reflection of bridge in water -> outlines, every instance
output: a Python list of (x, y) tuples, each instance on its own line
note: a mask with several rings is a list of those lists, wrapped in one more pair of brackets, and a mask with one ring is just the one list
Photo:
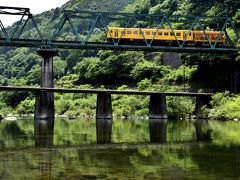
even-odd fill
[[(54, 92), (71, 93), (93, 93), (97, 94), (97, 107), (96, 111), (97, 127), (97, 139), (99, 143), (111, 142), (112, 115), (111, 94), (125, 94), (150, 95), (149, 114), (149, 126), (152, 133), (151, 140), (157, 142), (165, 142), (164, 137), (167, 118), (166, 96), (193, 96), (197, 98), (196, 103), (196, 109), (195, 113), (197, 117), (201, 117), (201, 107), (209, 104), (210, 99), (210, 94), (198, 93), (182, 93), (148, 92), (126, 91), (75, 90), (63, 89), (54, 89), (53, 74), (53, 57), (59, 54), (55, 48), (76, 49), (130, 50), (159, 51), (190, 52), (195, 52), (235, 53), (239, 50), (236, 46), (236, 40), (240, 39), (238, 31), (235, 28), (231, 18), (227, 17), (192, 17), (140, 14), (84, 12), (64, 11), (61, 17), (58, 25), (53, 32), (45, 33), (49, 31), (49, 27), (45, 27), (44, 32), (40, 31), (37, 24), (28, 8), (8, 7), (4, 7), (0, 6), (0, 14), (7, 15), (13, 15), (21, 17), (20, 21), (11, 27), (5, 28), (0, 20), (0, 46), (23, 47), (38, 48), (37, 52), (43, 59), (42, 63), (40, 88), (1, 87), (0, 90), (11, 91), (32, 91), (36, 92), (35, 118), (35, 131), (36, 137), (43, 137), (47, 134), (53, 135), (54, 125)], [(168, 29), (174, 35), (173, 44), (166, 46), (157, 46), (153, 43), (155, 36), (149, 40), (142, 34), (143, 44), (120, 44), (122, 36), (117, 39), (112, 37), (110, 40), (103, 39), (93, 41), (93, 35), (99, 34), (105, 36), (109, 31), (112, 22), (119, 22), (125, 28), (137, 27), (142, 32), (143, 27), (138, 23), (143, 21), (148, 23), (147, 24), (158, 31), (161, 29)], [(184, 25), (188, 37), (192, 31), (198, 30), (203, 34), (204, 42), (201, 46), (190, 45), (184, 40), (180, 42), (174, 33), (173, 24), (177, 22)], [(69, 40), (59, 40), (67, 23), (75, 36), (75, 41)], [(218, 25), (214, 29), (220, 33), (213, 41), (207, 33), (204, 27), (210, 27), (213, 23)], [(43, 138), (39, 138), (35, 145), (41, 145), (46, 146), (52, 143)], [(226, 42), (223, 47), (218, 45), (221, 33), (225, 33)], [(32, 27), (35, 31), (35, 35), (24, 35), (25, 30)], [(88, 24), (89, 29), (82, 28), (75, 23)], [(233, 30), (234, 38), (228, 34), (227, 28)], [(42, 34), (47, 34), (45, 38)]]
[[(197, 118), (202, 118), (202, 106), (210, 106), (211, 94), (207, 93), (166, 92), (131, 91), (109, 90), (80, 89), (64, 89), (44, 88), (22, 87), (12, 87), (0, 86), (0, 91), (24, 91), (36, 93), (35, 118), (35, 122), (36, 144), (42, 145), (44, 146), (52, 143), (54, 127), (54, 115), (53, 104), (49, 103), (46, 107), (47, 102), (53, 102), (48, 99), (53, 98), (53, 93), (78, 93), (97, 94), (96, 113), (96, 121), (97, 143), (107, 143), (111, 142), (112, 122), (113, 117), (112, 114), (112, 103), (111, 96), (112, 94), (133, 95), (141, 95), (150, 96), (149, 109), (149, 124), (150, 138), (151, 142), (159, 142), (163, 143), (166, 142), (166, 138), (167, 118), (168, 118), (167, 111), (166, 96), (181, 96), (196, 97), (195, 114)], [(196, 123), (198, 139), (201, 139), (201, 128), (199, 129), (202, 125), (203, 121), (198, 121), (200, 122)]]
[[(220, 137), (215, 134), (220, 130), (214, 126), (218, 126), (223, 127), (223, 131), (229, 127), (224, 126), (224, 122), (214, 121), (209, 121), (205, 119), (189, 119), (185, 120), (175, 119), (158, 119), (138, 118), (134, 117), (130, 118), (123, 118), (113, 117), (111, 124), (112, 126), (110, 131), (105, 131), (105, 133), (100, 133), (96, 131), (101, 131), (101, 125), (95, 123), (96, 119), (93, 117), (85, 117), (73, 119), (63, 118), (59, 117), (54, 120), (54, 131), (50, 134), (43, 134), (34, 138), (33, 128), (34, 124), (32, 117), (22, 117), (16, 121), (8, 121), (6, 120), (0, 121), (0, 147), (11, 148), (16, 146), (20, 148), (30, 147), (34, 147), (34, 142), (36, 142), (36, 146), (49, 146), (53, 144), (55, 148), (64, 146), (68, 147), (87, 146), (91, 144), (94, 144), (100, 140), (104, 140), (104, 137), (110, 137), (109, 143), (114, 144), (140, 144), (165, 143), (169, 144), (176, 143), (183, 143), (190, 142), (194, 143), (197, 141), (205, 141), (211, 143), (217, 142)], [(225, 139), (229, 139), (228, 135)], [(20, 144), (17, 142), (23, 142)]]
[[(34, 125), (31, 119), (30, 119), (17, 122), (16, 121), (0, 123), (1, 129), (5, 131), (4, 136), (10, 138), (2, 139), (7, 142), (12, 142), (7, 150), (1, 151), (0, 155), (3, 160), (0, 164), (4, 167), (15, 167), (18, 162), (18, 166), (21, 170), (21, 176), (26, 171), (29, 173), (35, 173), (43, 178), (47, 176), (56, 178), (56, 171), (60, 172), (60, 178), (65, 170), (69, 175), (71, 168), (79, 169), (83, 172), (85, 167), (92, 172), (96, 173), (96, 169), (100, 169), (101, 174), (104, 163), (104, 167), (114, 168), (111, 166), (122, 164), (121, 169), (126, 169), (126, 162), (132, 161), (132, 156), (139, 155), (142, 160), (141, 163), (149, 166), (150, 160), (154, 160), (153, 166), (162, 167), (162, 161), (159, 157), (166, 157), (168, 166), (169, 167), (170, 160), (165, 153), (170, 151), (174, 156), (173, 157), (179, 156), (183, 163), (189, 167), (188, 163), (185, 159), (190, 157), (189, 150), (199, 159), (201, 158), (205, 163), (207, 158), (216, 165), (216, 157), (220, 157), (224, 162), (224, 158), (218, 149), (227, 148), (231, 158), (235, 151), (228, 150), (231, 147), (219, 146), (214, 145), (216, 141), (216, 136), (213, 136), (213, 142), (195, 143), (197, 139), (197, 131), (196, 133), (197, 123), (190, 121), (183, 121), (169, 120), (166, 127), (162, 126), (159, 130), (163, 131), (165, 127), (166, 134), (162, 141), (166, 137), (167, 141), (167, 145), (160, 145), (148, 142), (155, 142), (148, 138), (150, 137), (146, 118), (142, 120), (136, 119), (113, 119), (112, 144), (104, 145), (95, 144), (96, 140), (95, 132), (93, 127), (94, 119), (82, 119), (74, 120), (58, 119), (55, 121), (54, 148), (32, 148), (33, 134), (27, 130)], [(211, 129), (214, 135), (215, 128), (204, 119), (204, 124), (201, 129), (202, 135), (206, 137), (203, 140), (207, 141), (208, 134), (206, 130)], [(35, 166), (29, 171), (29, 165), (32, 160)], [(238, 159), (230, 158), (235, 163), (239, 161), (238, 152), (236, 152)], [(145, 150), (151, 154), (143, 154), (141, 150)], [(218, 133), (217, 140), (221, 139), (222, 135)], [(15, 124), (17, 128), (13, 128), (8, 124)], [(100, 168), (96, 168), (95, 163), (100, 164)], [(203, 153), (199, 153), (198, 147), (201, 151), (205, 149)], [(18, 131), (18, 129), (23, 130), (25, 134)], [(8, 173), (4, 175), (1, 177), (8, 177)], [(0, 168), (0, 172), (3, 172), (4, 168)], [(24, 138), (27, 141), (19, 141)], [(137, 165), (141, 161), (135, 161)], [(175, 164), (175, 158), (172, 158)], [(78, 163), (83, 164), (80, 167)], [(240, 173), (237, 168), (236, 172)], [(111, 168), (110, 173), (113, 173)], [(13, 179), (11, 178), (3, 178), (6, 179)], [(157, 173), (159, 176), (159, 169)], [(20, 146), (18, 142), (21, 142)], [(130, 167), (133, 167), (128, 163)], [(233, 168), (228, 168), (232, 170)]]

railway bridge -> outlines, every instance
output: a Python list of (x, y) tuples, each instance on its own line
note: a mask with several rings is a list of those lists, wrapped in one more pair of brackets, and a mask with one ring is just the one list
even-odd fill
[[(105, 90), (106, 91), (94, 90), (60, 89), (54, 89), (53, 74), (53, 58), (58, 55), (59, 49), (82, 49), (136, 51), (152, 51), (188, 53), (236, 53), (240, 50), (236, 46), (236, 42), (240, 39), (239, 32), (235, 27), (230, 17), (204, 17), (182, 16), (171, 16), (165, 15), (143, 14), (117, 13), (101, 12), (82, 12), (78, 11), (64, 10), (54, 31), (49, 31), (49, 27), (40, 30), (36, 18), (30, 12), (30, 8), (0, 6), (0, 14), (7, 16), (19, 16), (19, 21), (10, 27), (5, 28), (0, 18), (0, 46), (17, 48), (24, 47), (34, 48), (42, 58), (40, 88), (26, 87), (0, 87), (0, 91), (30, 91), (36, 93), (36, 104), (34, 120), (36, 137), (42, 137), (47, 134), (53, 132), (54, 126), (54, 92), (69, 93), (93, 93), (97, 94), (97, 107), (96, 111), (97, 125), (97, 132), (98, 142), (103, 143), (110, 142), (110, 136), (104, 136), (107, 131), (111, 131), (112, 116), (111, 99), (111, 94), (123, 94), (150, 95), (149, 115), (149, 119), (161, 124), (163, 120), (167, 118), (166, 96), (193, 96), (197, 98), (196, 111), (197, 116), (201, 116), (201, 107), (208, 104), (211, 98), (211, 94), (183, 92), (176, 93), (156, 92), (123, 91)], [(112, 34), (110, 30), (114, 23), (119, 25), (125, 30), (132, 27), (139, 30), (142, 42), (141, 44), (132, 43), (128, 44), (122, 44), (123, 34), (117, 38), (110, 35), (107, 39), (107, 34)], [(172, 39), (163, 44), (156, 44), (156, 33), (163, 29), (167, 29)], [(195, 31), (202, 34), (202, 43), (200, 46), (191, 42), (187, 42), (187, 38)], [(174, 23), (182, 24), (185, 34), (185, 39), (180, 40), (175, 33)], [(205, 27), (211, 27), (211, 24), (217, 24), (217, 29), (213, 30), (219, 33), (212, 39)], [(141, 22), (145, 22), (148, 27), (155, 30), (155, 34), (149, 37), (143, 33), (145, 28)], [(62, 40), (63, 33), (70, 29), (75, 38), (74, 40), (70, 39), (66, 39)], [(29, 28), (33, 34), (25, 33)], [(87, 28), (83, 28), (82, 24), (87, 24)], [(224, 35), (224, 44), (220, 42)], [(93, 38), (97, 34), (99, 39)], [(39, 141), (44, 140), (40, 138)]]

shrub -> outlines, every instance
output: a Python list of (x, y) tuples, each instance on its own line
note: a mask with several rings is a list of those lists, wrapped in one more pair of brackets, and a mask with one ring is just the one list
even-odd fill
[(27, 114), (27, 115), (29, 114), (33, 114), (35, 109), (35, 101), (34, 99), (30, 99), (29, 98), (25, 99), (26, 100), (19, 102), (21, 103), (17, 106), (16, 111), (18, 114)]

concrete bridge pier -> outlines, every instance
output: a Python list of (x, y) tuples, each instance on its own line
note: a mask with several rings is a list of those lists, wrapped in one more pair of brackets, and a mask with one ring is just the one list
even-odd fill
[(166, 100), (166, 96), (161, 94), (154, 94), (150, 95), (149, 114), (149, 125), (150, 137), (150, 141), (154, 143), (164, 143), (166, 142), (167, 124), (167, 111)]
[(109, 143), (111, 142), (112, 126), (112, 118), (113, 120), (112, 113), (112, 109), (111, 94), (109, 93), (98, 93), (97, 95), (97, 99), (96, 116), (96, 124), (97, 142), (100, 143)]
[(200, 117), (200, 119), (204, 118), (203, 109), (204, 105), (205, 106), (209, 108), (211, 108), (211, 106), (210, 101), (212, 100), (211, 96), (197, 96), (196, 99), (195, 114), (198, 120)]
[[(36, 94), (35, 110), (34, 117), (35, 144), (35, 146), (39, 147), (44, 147), (51, 146), (53, 143), (54, 121), (54, 93), (52, 92), (41, 91)], [(43, 57), (41, 69), (40, 87), (54, 88), (53, 75), (53, 57), (57, 55), (59, 53), (55, 50), (49, 49), (42, 49), (36, 52), (41, 56)]]

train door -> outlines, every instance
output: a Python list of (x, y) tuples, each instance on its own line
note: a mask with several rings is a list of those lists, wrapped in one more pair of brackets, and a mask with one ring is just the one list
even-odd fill
[(118, 37), (118, 30), (115, 30), (115, 34), (114, 32), (115, 37)]

